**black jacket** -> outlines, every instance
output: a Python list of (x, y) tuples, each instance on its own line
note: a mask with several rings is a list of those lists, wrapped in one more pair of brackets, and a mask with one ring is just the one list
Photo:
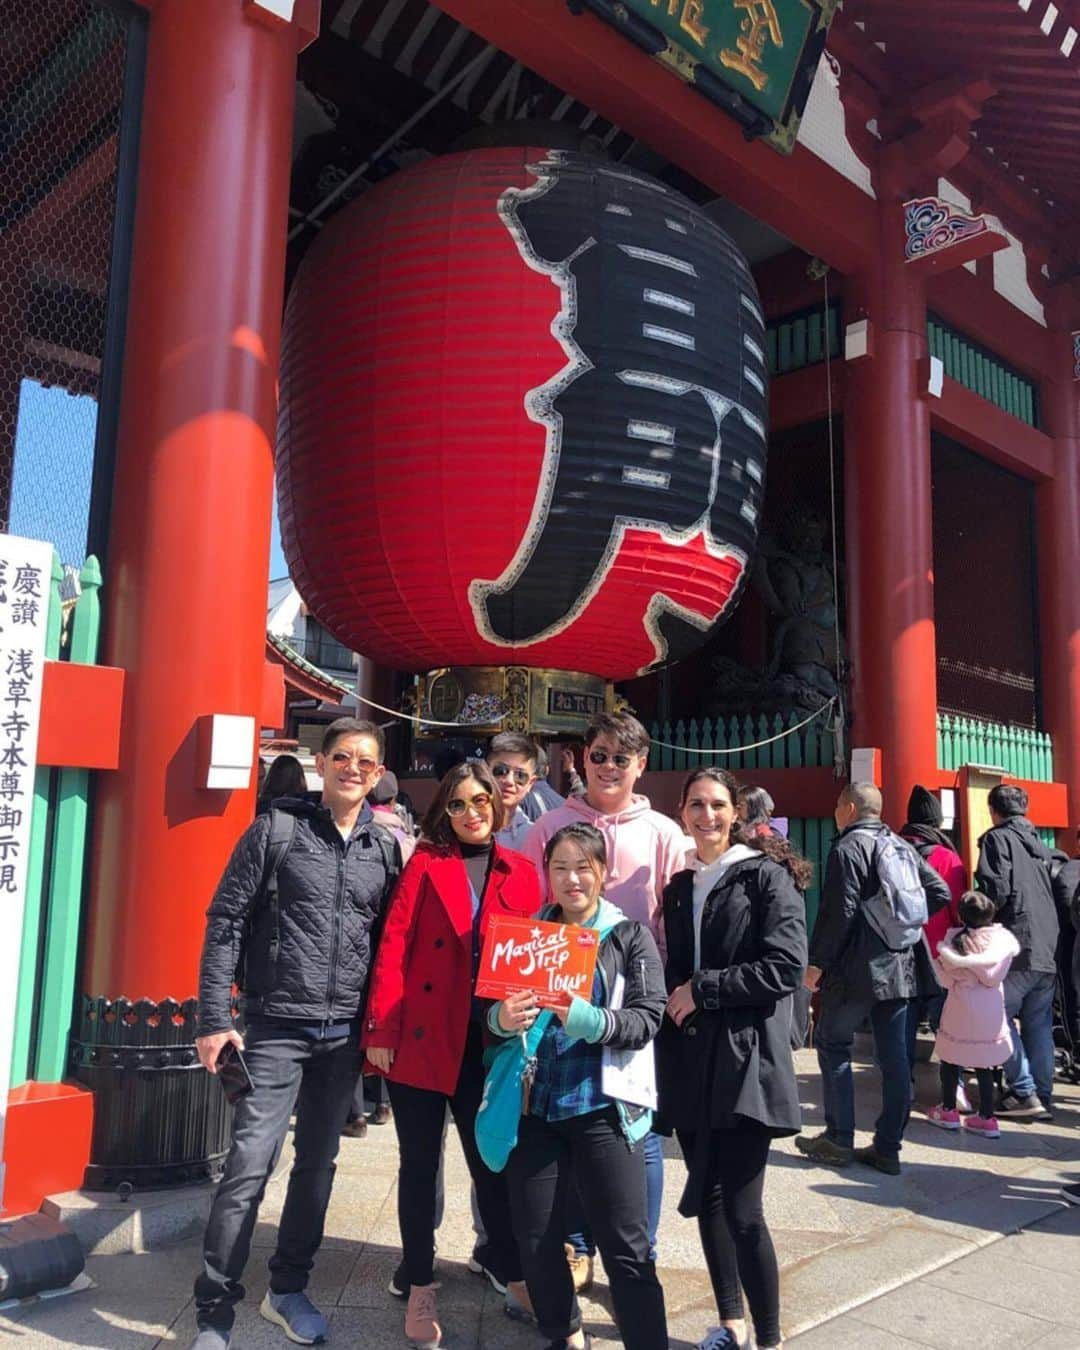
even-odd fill
[(1080, 856), (1065, 863), (1059, 875), (1059, 882), (1063, 891), (1069, 898), (1070, 916), (1074, 929), (1080, 930)]
[[(810, 942), (809, 962), (822, 970), (821, 999), (845, 1002), (876, 1001), (915, 997), (937, 989), (925, 944), (921, 941), (900, 952), (889, 948), (862, 915), (862, 905), (880, 891), (880, 884), (872, 862), (876, 837), (890, 830), (881, 820), (861, 820), (849, 826), (836, 836), (826, 864), (819, 911)], [(950, 903), (950, 891), (944, 881), (913, 848), (926, 895), (929, 915)]]
[[(655, 939), (647, 926), (635, 920), (625, 919), (613, 927), (602, 940), (598, 952), (597, 963), (606, 993), (604, 1008), (606, 1026), (599, 1044), (615, 1050), (639, 1050), (654, 1040), (663, 1020), (666, 998), (663, 968)], [(630, 1102), (620, 1103), (620, 1113), (627, 1122), (640, 1118), (645, 1108)], [(558, 905), (547, 905), (540, 912), (539, 918), (549, 921), (558, 921), (559, 909)], [(620, 977), (624, 980), (619, 1008), (607, 1006)]]
[(737, 1116), (761, 1122), (775, 1136), (795, 1134), (801, 1127), (799, 1098), (790, 1045), (791, 995), (801, 986), (806, 968), (805, 904), (784, 867), (760, 855), (730, 865), (707, 896), (702, 914), (700, 969), (694, 973), (693, 870), (683, 870), (674, 876), (662, 895), (667, 950), (666, 982), (669, 992), (690, 979), (697, 1010), (679, 1028), (665, 1017), (658, 1044), (661, 1128), (702, 1132), (735, 1124)]
[(977, 885), (996, 903), (998, 921), (1013, 932), (1022, 949), (1011, 965), (1011, 971), (1055, 972), (1059, 922), (1051, 881), (1050, 863), (1057, 857), (1039, 838), (1033, 825), (1024, 817), (1010, 817), (984, 834), (980, 840), (980, 855), (976, 873)]
[[(637, 921), (626, 918), (611, 928), (600, 944), (597, 961), (609, 999), (619, 977), (624, 981), (620, 1008), (614, 1009), (605, 1006), (606, 1029), (599, 1043), (620, 1050), (638, 1050), (654, 1039), (660, 1027), (666, 1003), (663, 967), (655, 940), (646, 926)], [(538, 916), (541, 920), (558, 922), (561, 912), (558, 905), (543, 906)]]
[[(198, 1035), (205, 1035), (231, 1028), (230, 993), (240, 954), (244, 950), (243, 1008), (247, 1016), (349, 1022), (362, 1011), (374, 946), (389, 895), (401, 865), (397, 842), (374, 820), (366, 802), (347, 841), (343, 840), (327, 807), (285, 798), (274, 805), (296, 817), (294, 840), (278, 871), (278, 919), (262, 895), (271, 817), (260, 815), (239, 839), (209, 908), (200, 967)], [(387, 868), (387, 856), (394, 858), (397, 868)]]

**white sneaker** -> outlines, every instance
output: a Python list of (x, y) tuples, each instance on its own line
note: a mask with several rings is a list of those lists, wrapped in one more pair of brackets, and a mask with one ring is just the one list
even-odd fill
[(966, 1093), (964, 1084), (960, 1082), (957, 1087), (956, 1100), (956, 1109), (962, 1115), (967, 1115), (974, 1114), (974, 1109)]

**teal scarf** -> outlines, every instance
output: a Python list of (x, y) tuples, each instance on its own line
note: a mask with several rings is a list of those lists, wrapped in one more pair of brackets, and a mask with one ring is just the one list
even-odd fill
[[(480, 1154), (486, 1166), (495, 1173), (503, 1170), (517, 1142), (523, 1094), (523, 1080), (528, 1061), (533, 1058), (554, 1014), (551, 1010), (543, 1010), (525, 1037), (515, 1035), (488, 1052), (490, 1059), (482, 1099), (475, 1122), (475, 1136)], [(598, 930), (601, 942), (616, 925), (627, 918), (617, 906), (602, 898), (591, 923), (583, 926)], [(536, 917), (549, 922), (559, 906), (545, 906)]]

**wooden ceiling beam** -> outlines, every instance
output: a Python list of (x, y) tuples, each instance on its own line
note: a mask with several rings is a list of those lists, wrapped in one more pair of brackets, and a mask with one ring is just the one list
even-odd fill
[(1015, 146), (1021, 146), (1033, 152), (1040, 149), (1050, 148), (1075, 162), (1077, 141), (1080, 136), (1080, 124), (1040, 124), (1037, 137), (1026, 136), (1017, 129), (1014, 121), (996, 118), (994, 121), (985, 120), (980, 124), (978, 140), (987, 145), (1009, 144)]
[[(327, 98), (354, 118), (383, 132), (392, 130), (413, 115), (430, 97), (432, 91), (363, 51), (357, 44), (334, 33), (324, 32), (323, 36), (299, 55), (298, 74), (308, 87)], [(439, 153), (474, 126), (474, 119), (447, 99), (410, 132), (410, 140)], [(373, 145), (384, 139), (380, 133)]]
[(1043, 35), (1036, 25), (1020, 22), (1025, 16), (1015, 6), (1011, 12), (1016, 19), (989, 14), (984, 10), (978, 15), (964, 16), (958, 13), (951, 1), (948, 7), (936, 7), (933, 19), (914, 7), (891, 5), (876, 16), (871, 12), (866, 13), (867, 31), (874, 39), (888, 43), (891, 36), (914, 33), (926, 39), (936, 39), (939, 34), (967, 36), (969, 41), (976, 37), (985, 37), (997, 48), (999, 39), (1022, 46), (1045, 47), (1054, 50), (1053, 40)]
[[(1009, 22), (1016, 17), (1026, 18), (1013, 0), (949, 0), (948, 11), (950, 17), (965, 16), (976, 22), (984, 21), (988, 18)], [(855, 17), (866, 22), (868, 26), (881, 22), (890, 22), (900, 9), (893, 0), (860, 0)], [(903, 7), (911, 22), (920, 22), (925, 26), (935, 26), (942, 13), (943, 7), (937, 0), (911, 0)]]

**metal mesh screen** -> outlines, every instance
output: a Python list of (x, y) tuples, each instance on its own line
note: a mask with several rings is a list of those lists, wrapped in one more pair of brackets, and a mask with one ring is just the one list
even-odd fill
[(938, 675), (938, 706), (941, 711), (1031, 728), (1037, 727), (1035, 562), (1033, 524), (1034, 500), (1032, 485), (945, 438), (933, 437), (934, 592)]
[(128, 23), (118, 12), (93, 0), (4, 0), (0, 8), (0, 530), (53, 541), (63, 563), (76, 567), (85, 559), (117, 180), (117, 153)]

